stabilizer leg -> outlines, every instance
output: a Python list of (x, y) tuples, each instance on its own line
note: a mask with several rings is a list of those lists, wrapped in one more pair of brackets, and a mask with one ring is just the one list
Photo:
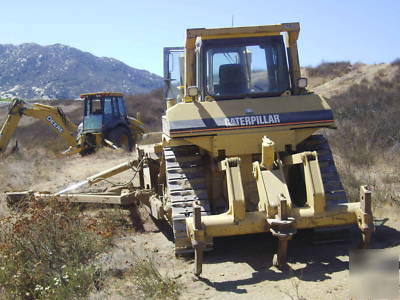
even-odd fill
[(268, 220), (271, 227), (272, 234), (278, 238), (278, 249), (276, 253), (273, 258), (273, 265), (281, 269), (287, 268), (287, 256), (288, 242), (292, 237), (296, 231), (294, 227), (294, 219), (287, 216), (287, 200), (282, 194), (279, 200), (278, 214), (275, 219)]
[(361, 240), (359, 248), (364, 249), (368, 248), (371, 241), (372, 232), (375, 230), (373, 222), (372, 207), (371, 199), (372, 193), (366, 186), (360, 186), (360, 201), (361, 213), (359, 217), (359, 226), (361, 233)]
[(194, 273), (197, 277), (198, 276), (202, 273), (202, 269), (205, 245), (204, 232), (202, 225), (201, 218), (201, 208), (198, 204), (194, 204), (193, 208), (194, 212), (193, 216), (194, 226), (194, 235), (192, 238), (192, 244), (195, 251), (195, 268)]

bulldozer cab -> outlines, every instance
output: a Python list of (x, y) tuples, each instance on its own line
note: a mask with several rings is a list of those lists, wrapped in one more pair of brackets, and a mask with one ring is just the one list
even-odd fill
[(91, 94), (86, 94), (80, 95), (84, 102), (83, 132), (104, 132), (111, 128), (113, 128), (122, 122), (126, 122), (127, 114), (123, 97), (123, 94), (117, 93), (95, 93)]
[(194, 97), (193, 100), (204, 101), (267, 97), (274, 97), (283, 95), (302, 94), (306, 85), (305, 79), (300, 77), (300, 70), (297, 51), (297, 40), (299, 29), (298, 23), (288, 23), (280, 25), (255, 28), (244, 28), (238, 30), (229, 28), (221, 29), (188, 29), (186, 36), (186, 47), (176, 47), (164, 48), (164, 65), (165, 99), (174, 99), (178, 102), (186, 96)]

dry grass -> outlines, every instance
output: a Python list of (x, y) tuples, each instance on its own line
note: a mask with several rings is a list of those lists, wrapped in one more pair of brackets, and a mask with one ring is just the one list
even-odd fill
[(178, 299), (183, 286), (177, 280), (166, 275), (162, 275), (158, 270), (153, 259), (147, 257), (138, 259), (134, 262), (131, 268), (127, 271), (125, 277), (133, 280), (135, 287), (135, 292), (129, 296), (134, 296), (139, 299)]
[(50, 170), (61, 171), (62, 169), (63, 159), (57, 160), (55, 154), (50, 151), (46, 151), (40, 148), (33, 148), (31, 151), (23, 150), (7, 155), (8, 154), (0, 156), (0, 169), (2, 170), (0, 173), (0, 191), (21, 190), (28, 188), (33, 185), (42, 182), (48, 181), (52, 179), (50, 175), (51, 174)]
[(342, 76), (348, 73), (358, 64), (354, 65), (347, 61), (341, 61), (339, 62), (323, 62), (315, 67), (305, 67), (303, 70), (305, 75), (309, 80), (309, 86), (313, 88), (322, 84), (337, 77)]
[(338, 62), (323, 62), (317, 66), (315, 67), (307, 67), (308, 75), (312, 77), (322, 77), (333, 78), (344, 75), (345, 74), (351, 71), (352, 67), (352, 64), (348, 61), (340, 61)]
[(399, 202), (400, 180), (396, 175), (400, 167), (400, 117), (400, 108), (398, 96), (400, 92), (400, 68), (397, 69), (393, 80), (383, 80), (378, 76), (374, 77), (373, 83), (364, 81), (354, 85), (347, 91), (331, 98), (329, 102), (334, 111), (339, 130), (327, 132), (332, 147), (337, 157), (338, 168), (351, 199), (355, 201), (358, 197), (358, 185), (369, 183), (375, 188), (375, 198), (384, 202)]
[[(14, 252), (18, 254), (20, 246), (24, 254), (16, 258), (0, 251), (0, 255), (5, 254), (19, 265), (0, 259), (0, 268), (4, 267), (7, 271), (0, 274), (0, 289), (3, 293), (0, 297), (14, 298), (18, 296), (22, 298), (36, 298), (40, 299), (57, 298), (61, 299), (84, 298), (90, 292), (99, 288), (104, 290), (95, 293), (108, 293), (109, 286), (102, 287), (100, 283), (113, 282), (113, 267), (109, 268), (103, 266), (103, 262), (97, 259), (97, 253), (113, 253), (119, 247), (110, 244), (111, 239), (113, 243), (123, 234), (134, 233), (136, 228), (132, 222), (136, 220), (128, 211), (114, 208), (87, 207), (83, 210), (78, 210), (74, 207), (65, 206), (47, 207), (39, 203), (31, 211), (17, 212), (11, 212), (11, 216), (4, 217), (0, 233), (5, 237), (2, 241), (19, 243), (11, 247), (8, 253)], [(104, 169), (106, 164), (110, 164), (118, 153), (109, 149), (103, 149), (90, 157), (72, 159), (67, 157), (57, 160), (53, 154), (34, 149), (31, 153), (25, 152), (15, 153), (0, 161), (0, 166), (4, 172), (0, 173), (1, 191), (31, 188), (35, 190), (40, 183), (47, 180), (55, 186), (52, 190), (56, 189), (60, 184), (60, 180), (68, 180), (68, 173), (77, 166), (81, 166), (80, 161), (88, 169), (86, 174), (82, 171), (77, 172), (72, 182), (79, 180), (95, 172), (88, 164), (95, 164), (96, 168)], [(126, 279), (134, 283), (134, 296), (138, 298), (160, 298), (163, 294), (170, 299), (175, 299), (179, 293), (180, 287), (176, 280), (165, 275), (161, 275), (152, 261), (145, 259), (133, 263), (128, 271)], [(61, 268), (59, 263), (53, 265), (56, 271), (38, 268), (33, 269), (38, 261), (49, 261), (53, 259), (62, 262)], [(27, 254), (31, 250), (23, 248), (23, 246), (45, 247), (50, 252), (44, 252), (32, 260)], [(13, 221), (24, 225), (17, 227), (23, 229), (20, 236), (15, 236), (14, 231), (15, 227)], [(109, 223), (113, 231), (97, 230), (103, 228)], [(16, 271), (19, 275), (18, 282), (11, 281)], [(65, 219), (70, 226), (66, 228), (61, 227)], [(145, 273), (149, 275), (146, 279), (136, 276)], [(86, 256), (80, 259), (82, 250)], [(7, 262), (7, 266), (1, 265), (1, 261)], [(53, 176), (57, 173), (61, 174), (59, 178)], [(128, 295), (133, 296), (131, 288)], [(108, 235), (103, 237), (100, 231)], [(47, 245), (52, 240), (55, 244)], [(73, 209), (67, 213), (66, 208)], [(129, 248), (132, 253), (135, 248)], [(68, 245), (75, 247), (71, 250)], [(69, 254), (63, 255), (66, 250)], [(48, 235), (43, 236), (42, 231)]]
[(158, 89), (148, 94), (144, 94), (130, 95), (125, 97), (127, 111), (132, 114), (138, 112), (140, 112), (141, 121), (145, 123), (147, 131), (159, 131), (161, 128), (161, 118), (166, 108), (166, 106), (163, 100), (162, 89)]
[(400, 58), (398, 58), (394, 60), (391, 64), (393, 66), (400, 66)]
[(12, 298), (35, 299), (68, 299), (85, 297), (91, 290), (101, 288), (102, 274), (101, 270), (92, 263), (93, 259), (99, 254), (111, 246), (111, 239), (116, 230), (111, 218), (90, 217), (68, 203), (60, 203), (54, 199), (49, 201), (34, 201), (25, 207), (13, 212), (8, 216), (1, 219), (0, 234), (0, 285), (3, 297)]

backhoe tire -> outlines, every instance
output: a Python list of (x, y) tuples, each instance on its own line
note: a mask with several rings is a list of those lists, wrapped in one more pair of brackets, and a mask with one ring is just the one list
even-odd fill
[(83, 157), (84, 156), (90, 155), (96, 152), (96, 148), (92, 147), (89, 147), (85, 149), (78, 153)]
[(78, 153), (82, 156), (90, 155), (96, 152), (97, 148), (98, 148), (96, 144), (96, 139), (94, 135), (90, 133), (83, 134), (81, 131), (79, 134), (78, 132), (78, 136), (77, 140), (80, 141), (82, 137), (84, 141), (84, 149)]
[(125, 127), (120, 127), (122, 126), (112, 129), (108, 136), (108, 139), (112, 142), (118, 147), (123, 149), (126, 151), (130, 152), (132, 151), (135, 144), (135, 143), (130, 131)]

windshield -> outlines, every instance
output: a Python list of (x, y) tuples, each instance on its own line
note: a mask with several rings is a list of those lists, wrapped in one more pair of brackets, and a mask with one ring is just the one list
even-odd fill
[(87, 115), (96, 114), (94, 115), (102, 114), (102, 104), (100, 99), (88, 99), (86, 100), (85, 101), (85, 115)]
[(206, 67), (205, 77), (207, 94), (218, 98), (229, 97), (233, 98), (246, 95), (252, 96), (279, 95), (289, 89), (289, 77), (283, 40), (281, 36), (273, 36), (269, 37), (222, 40), (213, 40), (208, 41), (205, 47)]
[(102, 124), (103, 116), (101, 115), (87, 115), (89, 116), (85, 116), (83, 120), (83, 130), (84, 132), (91, 131), (101, 131), (102, 129)]
[(83, 131), (86, 132), (92, 132), (101, 131), (102, 127), (103, 120), (102, 107), (102, 103), (101, 99), (86, 99), (85, 102), (85, 109), (83, 121)]

